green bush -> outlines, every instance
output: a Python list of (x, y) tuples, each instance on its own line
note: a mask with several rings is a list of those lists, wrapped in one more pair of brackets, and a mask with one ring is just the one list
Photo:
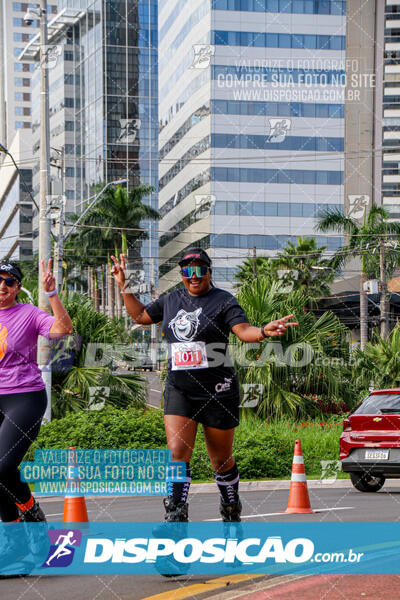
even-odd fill
[[(242, 479), (290, 478), (295, 439), (301, 439), (307, 475), (318, 478), (321, 473), (320, 460), (337, 460), (339, 453), (339, 437), (342, 429), (340, 420), (336, 417), (326, 420), (322, 424), (318, 422), (298, 423), (289, 420), (267, 423), (251, 415), (244, 419), (236, 431), (234, 443), (234, 454)], [(61, 419), (55, 420), (43, 426), (38, 438), (32, 446), (25, 460), (33, 460), (34, 450), (38, 448), (66, 448), (73, 446), (80, 448), (166, 448), (166, 440), (162, 412), (157, 410), (131, 407), (124, 409), (108, 407), (101, 411), (71, 413)], [(211, 480), (213, 476), (201, 426), (198, 433), (191, 463), (193, 480)]]
[(42, 426), (39, 436), (30, 449), (28, 454), (29, 460), (33, 460), (34, 450), (40, 448), (68, 448), (72, 446), (79, 448), (158, 448), (166, 446), (166, 439), (161, 411), (151, 409), (130, 407), (126, 409), (119, 409), (110, 406), (100, 411), (83, 411), (69, 414), (61, 419), (55, 419), (49, 423)]

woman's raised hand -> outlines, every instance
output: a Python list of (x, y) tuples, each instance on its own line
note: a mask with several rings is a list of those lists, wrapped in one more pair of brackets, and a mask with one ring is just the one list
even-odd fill
[(48, 293), (54, 291), (56, 286), (55, 278), (51, 272), (52, 262), (51, 257), (48, 262), (47, 269), (46, 271), (45, 264), (43, 260), (41, 261), (42, 279), (42, 285), (45, 292)]
[(125, 279), (126, 259), (125, 255), (121, 253), (120, 256), (120, 262), (116, 257), (112, 255), (111, 258), (114, 264), (113, 265), (111, 271), (116, 281), (121, 288), (123, 288), (125, 284)]

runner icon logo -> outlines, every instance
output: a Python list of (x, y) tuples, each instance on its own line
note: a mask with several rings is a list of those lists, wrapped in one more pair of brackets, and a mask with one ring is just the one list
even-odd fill
[(196, 334), (199, 324), (199, 316), (202, 311), (202, 308), (198, 308), (198, 309), (194, 311), (189, 313), (182, 309), (178, 312), (174, 318), (169, 322), (169, 327), (171, 327), (176, 338), (177, 339), (183, 341), (191, 341)]
[(48, 530), (48, 534), (50, 541), (50, 548), (47, 558), (41, 567), (67, 567), (72, 563), (74, 556), (75, 548), (80, 546), (82, 539), (82, 533), (80, 530), (61, 529), (57, 530)]

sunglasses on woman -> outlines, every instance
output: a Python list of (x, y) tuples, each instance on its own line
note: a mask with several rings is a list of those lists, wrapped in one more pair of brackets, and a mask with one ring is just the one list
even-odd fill
[(16, 279), (12, 278), (5, 278), (0, 276), (0, 284), (1, 286), (1, 282), (4, 281), (7, 287), (13, 287), (15, 283), (18, 283)]
[(192, 266), (182, 267), (181, 272), (182, 276), (185, 278), (190, 278), (195, 274), (197, 278), (198, 278), (202, 277), (206, 275), (209, 269), (209, 267), (207, 266), (201, 265), (199, 266)]

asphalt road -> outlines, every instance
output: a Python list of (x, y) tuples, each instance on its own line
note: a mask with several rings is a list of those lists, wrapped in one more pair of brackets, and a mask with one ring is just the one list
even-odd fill
[[(62, 593), (67, 600), (142, 600), (152, 595), (169, 592), (162, 599), (178, 600), (183, 589), (189, 586), (196, 586), (189, 598), (225, 598), (226, 592), (222, 594), (220, 588), (213, 590), (208, 581), (216, 579), (216, 575), (206, 576), (198, 575), (167, 579), (160, 577), (141, 575), (98, 576), (50, 576), (0, 580), (0, 600), (57, 600)], [(389, 481), (380, 492), (373, 494), (363, 494), (350, 487), (321, 486), (317, 489), (310, 485), (309, 493), (312, 507), (320, 512), (308, 515), (273, 514), (286, 510), (288, 496), (287, 489), (274, 490), (270, 489), (241, 493), (244, 520), (251, 522), (263, 521), (304, 522), (389, 521), (398, 521), (400, 509), (400, 486), (394, 487)], [(132, 498), (87, 498), (87, 504), (90, 522), (119, 521), (137, 522), (162, 520), (161, 497)], [(193, 486), (190, 498), (190, 517), (192, 521), (204, 521), (218, 518), (218, 492), (203, 493), (205, 488)], [(50, 498), (41, 500), (49, 521), (62, 521), (63, 499)], [(264, 576), (262, 580), (265, 585), (272, 579)], [(248, 584), (242, 582), (237, 590)], [(347, 600), (347, 595), (338, 596)], [(261, 586), (261, 580), (254, 585)], [(237, 589), (231, 585), (230, 590)], [(315, 599), (321, 600), (319, 594)], [(229, 586), (224, 583), (225, 589)]]
[(142, 375), (145, 376), (148, 382), (148, 389), (147, 403), (153, 407), (160, 408), (162, 391), (161, 393), (162, 386), (159, 380), (160, 372), (158, 371), (143, 371)]

